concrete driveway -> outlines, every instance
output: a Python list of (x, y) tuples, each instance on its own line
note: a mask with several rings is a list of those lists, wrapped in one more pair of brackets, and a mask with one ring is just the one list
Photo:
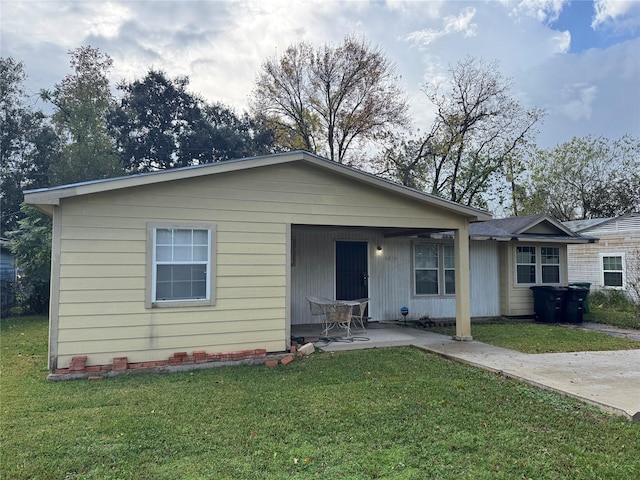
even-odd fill
[(640, 349), (634, 350), (538, 354), (528, 354), (493, 346), (476, 341), (464, 342), (454, 341), (450, 337), (400, 325), (370, 324), (365, 333), (354, 332), (353, 341), (345, 341), (339, 338), (329, 342), (318, 340), (319, 326), (292, 326), (292, 335), (304, 336), (322, 351), (338, 351), (396, 346), (412, 346), (457, 361), (498, 373), (507, 377), (514, 378), (545, 389), (561, 393), (599, 407), (609, 412), (626, 417), (631, 420), (640, 421)]

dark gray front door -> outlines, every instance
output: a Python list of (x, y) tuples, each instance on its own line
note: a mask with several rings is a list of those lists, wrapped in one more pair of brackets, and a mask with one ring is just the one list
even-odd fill
[(336, 244), (336, 300), (351, 300), (368, 297), (368, 246), (367, 242), (338, 241)]

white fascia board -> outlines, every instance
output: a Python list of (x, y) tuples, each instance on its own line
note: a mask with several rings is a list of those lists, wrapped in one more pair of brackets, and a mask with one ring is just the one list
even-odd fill
[(591, 237), (581, 237), (577, 236), (563, 237), (552, 237), (516, 236), (511, 239), (517, 241), (523, 242), (544, 243), (555, 243), (574, 244), (578, 244), (597, 243), (598, 239)]

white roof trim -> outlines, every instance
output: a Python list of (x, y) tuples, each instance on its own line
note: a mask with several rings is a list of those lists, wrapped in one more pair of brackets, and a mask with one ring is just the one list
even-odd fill
[(61, 199), (134, 187), (236, 171), (279, 164), (301, 161), (350, 177), (358, 181), (401, 194), (412, 199), (448, 210), (467, 217), (472, 221), (490, 220), (492, 216), (485, 211), (469, 207), (380, 178), (368, 173), (334, 162), (304, 151), (293, 151), (293, 152), (226, 161), (210, 164), (173, 169), (114, 178), (91, 181), (42, 189), (24, 191), (25, 203), (38, 206), (45, 210), (44, 205), (59, 205)]

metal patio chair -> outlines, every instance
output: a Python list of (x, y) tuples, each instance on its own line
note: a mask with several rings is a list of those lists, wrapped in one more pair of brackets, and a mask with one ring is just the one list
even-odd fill
[(341, 328), (346, 330), (346, 336), (347, 338), (351, 337), (351, 333), (352, 305), (345, 303), (337, 302), (333, 302), (325, 307), (325, 312), (326, 324), (323, 333), (325, 337), (332, 328)]
[(359, 303), (353, 307), (351, 319), (355, 327), (359, 324), (362, 331), (366, 332), (365, 324), (367, 321), (366, 311), (369, 300), (369, 298), (362, 298), (353, 301)]
[(323, 328), (327, 327), (326, 326), (326, 306), (331, 304), (333, 301), (324, 297), (308, 296), (306, 298), (309, 304), (312, 318), (316, 318), (323, 324)]

